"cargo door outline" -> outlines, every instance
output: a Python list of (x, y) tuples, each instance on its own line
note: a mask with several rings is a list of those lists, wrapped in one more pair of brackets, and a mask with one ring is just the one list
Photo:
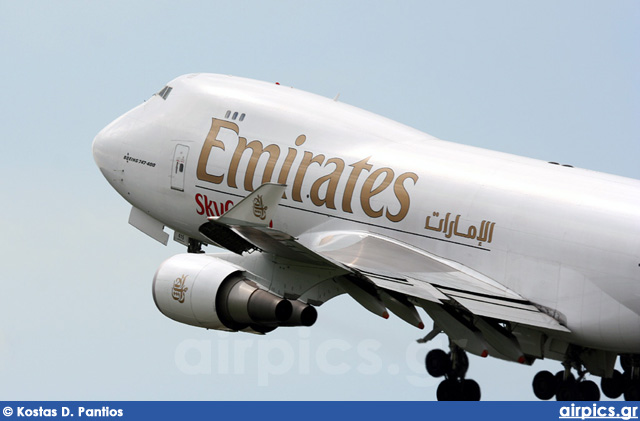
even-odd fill
[(189, 150), (188, 146), (180, 144), (177, 144), (174, 153), (171, 170), (171, 189), (180, 191), (184, 191), (184, 187), (186, 167)]

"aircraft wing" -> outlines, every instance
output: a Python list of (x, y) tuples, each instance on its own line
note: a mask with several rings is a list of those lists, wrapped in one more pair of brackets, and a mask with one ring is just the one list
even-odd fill
[(322, 234), (316, 251), (323, 256), (331, 258), (359, 271), (379, 287), (409, 296), (441, 304), (447, 303), (462, 307), (474, 314), (491, 318), (548, 329), (569, 332), (569, 330), (553, 317), (549, 310), (534, 304), (498, 283), (464, 266), (388, 238), (367, 232), (337, 232)]
[[(414, 306), (423, 307), (437, 324), (437, 329), (444, 330), (449, 336), (476, 337), (478, 345), (475, 350), (480, 354), (489, 349), (502, 349), (501, 354), (508, 356), (503, 343), (514, 343), (514, 338), (502, 324), (520, 324), (540, 329), (570, 332), (563, 324), (560, 316), (551, 310), (531, 302), (497, 282), (463, 265), (437, 256), (393, 239), (369, 232), (353, 231), (312, 232), (295, 239), (289, 234), (267, 227), (286, 186), (267, 183), (257, 189), (221, 217), (211, 219), (200, 227), (200, 231), (219, 245), (239, 254), (256, 250), (272, 254), (278, 259), (328, 271), (331, 281), (336, 282), (341, 288), (369, 310), (384, 317), (388, 317), (387, 308), (409, 323), (422, 328), (423, 324)], [(520, 360), (523, 354), (516, 349), (508, 359)]]

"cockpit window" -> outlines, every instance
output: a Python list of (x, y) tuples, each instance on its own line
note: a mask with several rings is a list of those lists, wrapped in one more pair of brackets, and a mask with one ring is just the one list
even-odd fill
[(165, 100), (167, 99), (172, 90), (172, 87), (168, 86), (165, 86), (162, 90), (157, 93), (158, 97), (159, 96)]

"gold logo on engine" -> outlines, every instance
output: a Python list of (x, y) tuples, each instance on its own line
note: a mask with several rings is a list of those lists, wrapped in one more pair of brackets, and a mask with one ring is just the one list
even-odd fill
[(173, 282), (172, 294), (172, 298), (180, 303), (184, 303), (186, 295), (188, 288), (184, 286), (187, 276), (188, 275), (181, 275), (183, 276), (178, 278)]
[(253, 211), (254, 215), (262, 220), (265, 220), (268, 207), (263, 205), (263, 200), (261, 195), (257, 195), (257, 196), (253, 201)]

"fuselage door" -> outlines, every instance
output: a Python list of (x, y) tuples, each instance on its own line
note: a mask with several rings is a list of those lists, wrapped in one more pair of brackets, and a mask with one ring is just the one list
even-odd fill
[(185, 173), (187, 160), (189, 149), (187, 145), (178, 144), (175, 149), (172, 166), (171, 181), (171, 188), (175, 190), (184, 191), (184, 187)]

